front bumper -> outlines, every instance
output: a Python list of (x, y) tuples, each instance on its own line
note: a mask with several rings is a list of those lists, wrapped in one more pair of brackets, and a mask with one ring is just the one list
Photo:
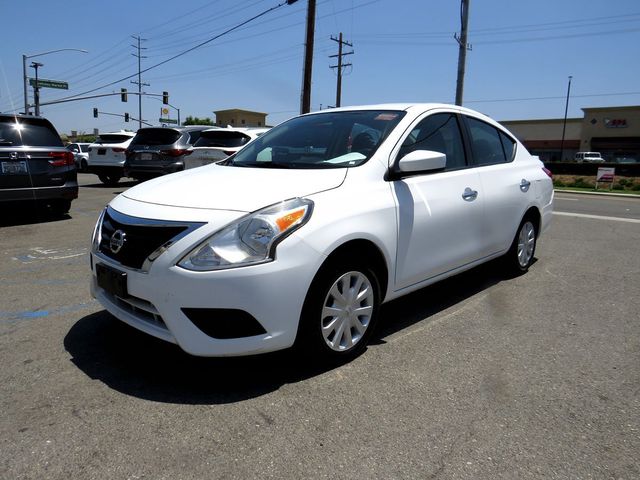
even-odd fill
[[(92, 254), (91, 293), (111, 313), (124, 322), (155, 337), (177, 344), (188, 353), (199, 356), (230, 356), (254, 354), (282, 349), (292, 346), (295, 340), (302, 307), (309, 285), (325, 258), (293, 234), (277, 246), (277, 259), (265, 264), (208, 272), (189, 271), (175, 265), (203, 236), (197, 231), (182, 239), (155, 260), (147, 273), (120, 266), (102, 254)], [(206, 308), (244, 311), (257, 320), (266, 333), (238, 338), (214, 338), (204, 333), (184, 313), (183, 308), (191, 309)], [(95, 263), (101, 263), (127, 273), (128, 298), (121, 299), (100, 288), (97, 283)]]

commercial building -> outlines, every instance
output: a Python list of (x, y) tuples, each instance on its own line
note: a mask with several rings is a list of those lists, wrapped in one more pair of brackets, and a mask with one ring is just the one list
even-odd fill
[(523, 143), (532, 154), (537, 155), (544, 161), (573, 160), (575, 153), (579, 151), (598, 151), (606, 161), (622, 163), (640, 162), (640, 106), (618, 107), (583, 108), (584, 116), (580, 118), (567, 118), (566, 122), (562, 119), (523, 120), (507, 121), (500, 122), (508, 129)]
[(215, 125), (223, 127), (229, 126), (236, 127), (266, 127), (266, 113), (257, 112), (239, 109), (229, 109), (227, 110), (222, 110), (214, 111), (216, 118)]

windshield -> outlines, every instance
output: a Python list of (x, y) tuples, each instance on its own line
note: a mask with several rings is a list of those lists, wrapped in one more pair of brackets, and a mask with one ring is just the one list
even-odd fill
[(215, 131), (208, 131), (202, 132), (200, 137), (193, 146), (196, 147), (239, 147), (244, 145), (249, 142), (251, 138), (247, 135), (241, 132), (231, 131), (217, 130)]
[(131, 139), (132, 136), (117, 134), (102, 134), (96, 139), (96, 143), (100, 144), (103, 143), (112, 143), (116, 144), (125, 142)]
[(316, 114), (297, 117), (269, 130), (235, 155), (231, 165), (268, 168), (310, 168), (314, 169), (355, 167), (362, 164), (368, 160), (406, 113), (400, 111), (364, 110), (362, 111), (347, 111)]
[(158, 146), (159, 145), (170, 145), (176, 142), (180, 138), (181, 134), (179, 131), (165, 128), (151, 128), (147, 129), (142, 129), (138, 131), (131, 144), (132, 147), (138, 145)]
[(62, 147), (63, 143), (52, 125), (47, 121), (36, 118), (32, 119), (4, 117), (0, 119), (0, 146), (49, 146)]

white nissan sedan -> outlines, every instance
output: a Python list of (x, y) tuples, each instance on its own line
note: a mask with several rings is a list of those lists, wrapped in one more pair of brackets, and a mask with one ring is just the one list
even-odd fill
[(133, 187), (115, 198), (100, 215), (91, 242), (92, 293), (111, 314), (139, 330), (178, 345), (189, 354), (204, 356), (244, 355), (283, 349), (296, 344), (322, 358), (348, 358), (363, 350), (372, 334), (381, 304), (497, 257), (511, 270), (524, 272), (531, 266), (538, 238), (549, 225), (552, 216), (553, 192), (550, 172), (514, 136), (490, 118), (462, 107), (437, 104), (406, 104), (340, 108), (299, 116), (271, 129), (221, 165), (210, 165), (158, 178)]

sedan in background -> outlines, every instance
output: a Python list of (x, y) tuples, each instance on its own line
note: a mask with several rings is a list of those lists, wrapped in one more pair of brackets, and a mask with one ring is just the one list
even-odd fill
[(76, 166), (79, 171), (83, 172), (87, 170), (88, 160), (89, 155), (88, 150), (90, 143), (72, 143), (67, 145), (67, 149), (73, 153)]
[(184, 170), (187, 159), (192, 153), (191, 147), (200, 137), (203, 131), (210, 130), (212, 126), (189, 126), (185, 127), (158, 128), (154, 127), (140, 129), (131, 143), (126, 153), (126, 161), (124, 165), (125, 175), (138, 180), (143, 180), (179, 171)]
[(0, 199), (1, 213), (10, 213), (12, 204), (24, 205), (49, 206), (53, 213), (63, 215), (69, 211), (72, 200), (78, 197), (77, 171), (74, 161), (73, 153), (66, 149), (58, 133), (49, 121), (41, 117), (0, 114)]
[(382, 304), (498, 257), (509, 272), (523, 274), (532, 265), (537, 241), (550, 224), (553, 206), (553, 188), (550, 172), (503, 126), (486, 116), (463, 107), (439, 104), (395, 104), (331, 109), (293, 118), (264, 133), (222, 164), (209, 165), (140, 184), (117, 196), (101, 213), (94, 230), (90, 257), (92, 294), (114, 316), (140, 330), (177, 345), (193, 355), (210, 356), (245, 355), (299, 346), (301, 351), (317, 359), (336, 360), (352, 358), (364, 349), (373, 333)]
[(185, 169), (193, 168), (212, 163), (216, 163), (221, 161), (236, 153), (251, 141), (269, 130), (268, 128), (239, 128), (227, 127), (229, 128), (211, 129), (203, 131), (198, 141), (194, 144), (192, 153), (185, 161)]

